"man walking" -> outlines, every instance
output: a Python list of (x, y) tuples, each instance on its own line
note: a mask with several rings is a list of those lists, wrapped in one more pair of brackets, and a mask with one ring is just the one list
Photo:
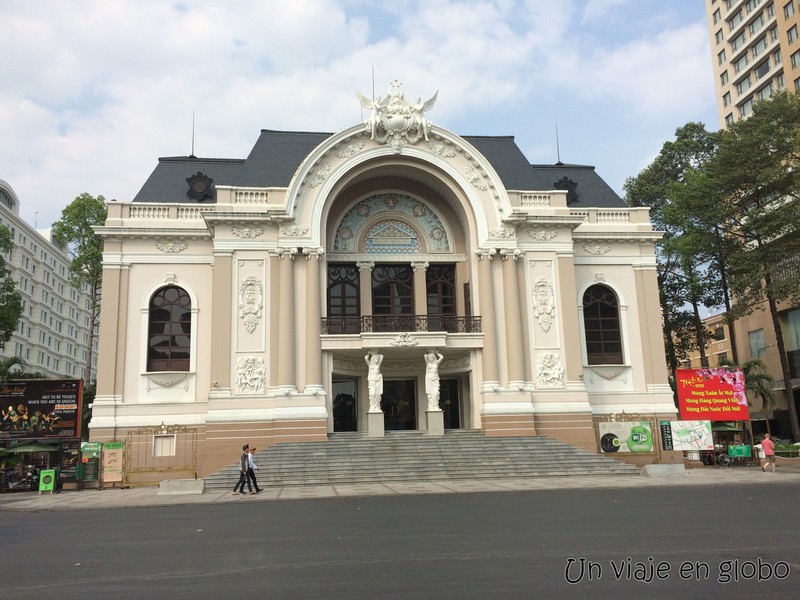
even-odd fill
[(772, 465), (772, 472), (776, 473), (776, 461), (775, 457), (774, 444), (769, 433), (766, 433), (762, 442), (762, 450), (763, 450), (766, 462), (762, 467), (762, 471), (766, 472), (767, 466)]
[(244, 494), (244, 484), (247, 483), (249, 491), (252, 493), (252, 488), (248, 479), (249, 444), (245, 444), (242, 448), (243, 452), (240, 458), (240, 474), (239, 479), (234, 488), (233, 495), (239, 495), (240, 493)]
[(247, 479), (248, 477), (248, 488), (252, 480), (252, 484), (255, 489), (255, 493), (251, 490), (250, 494), (256, 494), (263, 490), (258, 487), (256, 479), (255, 472), (258, 468), (254, 462), (254, 454), (257, 448), (253, 447), (249, 449), (248, 460)]

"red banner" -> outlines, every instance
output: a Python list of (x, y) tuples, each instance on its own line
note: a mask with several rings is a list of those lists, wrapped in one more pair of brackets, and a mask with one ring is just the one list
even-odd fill
[(740, 421), (749, 420), (749, 414), (745, 389), (745, 380), (741, 369), (705, 368), (703, 369), (677, 369), (676, 376), (680, 414), (682, 420)]

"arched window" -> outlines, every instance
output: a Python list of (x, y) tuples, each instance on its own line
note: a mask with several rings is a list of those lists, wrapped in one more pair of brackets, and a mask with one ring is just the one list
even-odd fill
[(613, 290), (603, 285), (593, 285), (586, 290), (583, 297), (583, 311), (588, 365), (613, 364), (623, 364), (623, 356), (618, 302), (617, 297)]
[(148, 351), (147, 368), (148, 372), (165, 371), (188, 371), (190, 367), (191, 319), (191, 300), (186, 291), (176, 286), (166, 286), (158, 290), (152, 297), (149, 305), (148, 326)]

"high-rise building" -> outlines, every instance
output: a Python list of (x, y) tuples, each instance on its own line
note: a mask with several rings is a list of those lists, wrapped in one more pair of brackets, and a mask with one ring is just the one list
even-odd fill
[[(800, 0), (706, 0), (706, 5), (720, 127), (726, 128), (734, 122), (751, 114), (754, 104), (781, 90), (797, 93), (800, 89)], [(779, 315), (791, 378), (789, 385), (784, 382), (774, 326), (766, 306), (738, 319), (733, 326), (739, 364), (755, 359), (763, 362), (768, 372), (775, 378), (776, 404), (772, 409), (762, 406), (757, 399), (751, 411), (754, 431), (759, 433), (767, 430), (766, 419), (770, 420), (773, 434), (792, 436), (787, 414), (789, 398), (800, 408), (800, 308), (795, 303), (779, 303)], [(718, 357), (726, 351), (716, 338), (709, 350)], [(705, 323), (715, 331), (719, 317), (712, 317)], [(695, 354), (692, 365), (699, 361), (699, 354)]]
[[(89, 296), (85, 291), (73, 287), (69, 280), (69, 261), (62, 249), (52, 241), (49, 230), (36, 230), (19, 217), (19, 198), (9, 184), (0, 179), (0, 225), (7, 227), (11, 233), (13, 248), (4, 257), (23, 300), (23, 312), (16, 331), (0, 352), (0, 358), (19, 356), (25, 361), (25, 370), (41, 373), (48, 377), (86, 378), (90, 324)], [(94, 381), (96, 372), (93, 366), (88, 380)]]
[(725, 128), (735, 121), (748, 116), (752, 111), (754, 103), (761, 99), (769, 98), (774, 92), (785, 89), (797, 91), (800, 87), (800, 2), (796, 0), (706, 0), (706, 4), (720, 126)]

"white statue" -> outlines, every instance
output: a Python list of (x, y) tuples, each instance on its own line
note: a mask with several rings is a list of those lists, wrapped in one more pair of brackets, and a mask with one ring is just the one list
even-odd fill
[(397, 154), (404, 146), (416, 144), (422, 139), (429, 140), (430, 123), (424, 113), (431, 110), (438, 96), (438, 92), (424, 102), (419, 96), (413, 104), (406, 100), (400, 81), (394, 80), (390, 85), (387, 95), (383, 97), (378, 96), (374, 101), (357, 92), (356, 93), (362, 106), (370, 111), (370, 117), (364, 121), (365, 129), (370, 132), (371, 138), (382, 144), (389, 143)]
[(368, 367), (368, 378), (369, 412), (382, 412), (380, 405), (383, 389), (383, 377), (380, 369), (384, 356), (376, 351), (370, 351), (365, 357), (365, 361)]
[(436, 411), (440, 410), (439, 404), (440, 392), (439, 364), (443, 361), (443, 356), (438, 352), (434, 350), (430, 350), (424, 354), (424, 359), (426, 364), (425, 389), (428, 400), (428, 411)]

